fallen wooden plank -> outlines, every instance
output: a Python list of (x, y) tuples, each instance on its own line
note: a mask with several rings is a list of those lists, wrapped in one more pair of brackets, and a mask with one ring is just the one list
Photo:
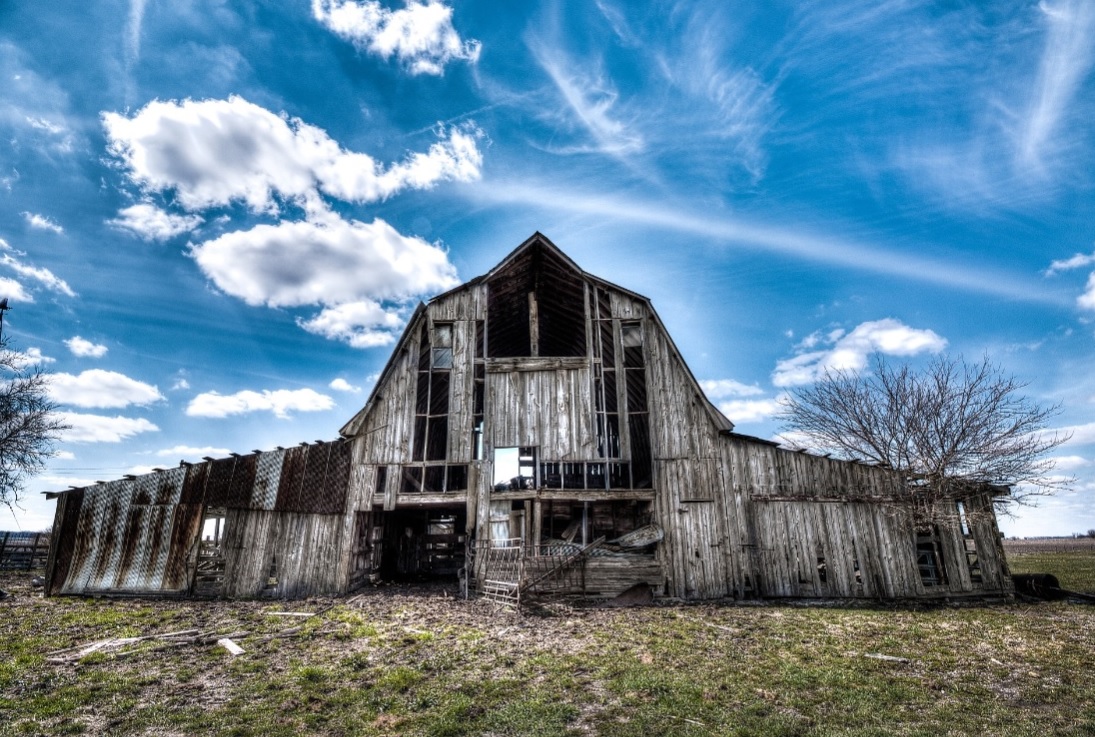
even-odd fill
[(231, 639), (226, 637), (217, 640), (216, 644), (222, 647), (235, 657), (244, 653), (246, 651)]

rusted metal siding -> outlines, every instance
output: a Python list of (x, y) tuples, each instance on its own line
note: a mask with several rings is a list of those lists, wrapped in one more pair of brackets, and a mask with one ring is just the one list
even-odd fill
[(211, 511), (225, 516), (222, 538), (226, 572), (221, 594), (232, 596), (255, 596), (263, 593), (273, 569), (279, 582), (274, 595), (298, 596), (339, 590), (340, 541), (351, 463), (351, 441), (340, 440), (280, 451), (219, 459), (106, 483), (62, 494), (57, 517), (57, 550), (51, 570), (51, 592), (66, 594), (109, 593), (150, 593), (184, 595), (191, 591), (197, 545), (204, 515)]

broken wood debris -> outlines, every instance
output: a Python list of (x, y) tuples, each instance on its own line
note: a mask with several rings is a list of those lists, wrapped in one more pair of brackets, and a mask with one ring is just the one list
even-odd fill
[(247, 652), (230, 638), (225, 637), (217, 640), (216, 644), (222, 647), (232, 655), (237, 656)]

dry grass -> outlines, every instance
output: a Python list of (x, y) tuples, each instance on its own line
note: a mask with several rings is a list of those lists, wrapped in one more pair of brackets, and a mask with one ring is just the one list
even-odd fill
[[(1058, 603), (923, 607), (683, 606), (623, 610), (567, 607), (561, 604), (519, 617), (478, 601), (461, 601), (442, 589), (388, 587), (370, 590), (360, 597), (288, 603), (43, 599), (21, 578), (0, 583), (16, 594), (0, 606), (0, 734), (237, 735), (784, 735), (1089, 734), (1095, 731), (1095, 608)], [(236, 639), (248, 652), (235, 658), (214, 644), (175, 645), (155, 638), (58, 664), (46, 661), (49, 652), (109, 638), (157, 634), (190, 629), (213, 634), (247, 632)], [(320, 613), (305, 619), (269, 616), (285, 609)]]

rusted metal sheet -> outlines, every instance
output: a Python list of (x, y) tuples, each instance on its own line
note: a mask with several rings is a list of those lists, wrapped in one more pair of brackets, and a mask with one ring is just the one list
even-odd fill
[(179, 503), (184, 504), (202, 504), (204, 499), (206, 482), (209, 471), (209, 463), (188, 465), (185, 479), (182, 488)]
[(260, 453), (257, 456), (254, 484), (251, 493), (250, 509), (258, 510), (273, 510), (278, 494), (285, 452), (281, 450)]
[(45, 593), (47, 596), (62, 589), (68, 576), (72, 563), (73, 552), (76, 544), (77, 532), (84, 495), (84, 489), (76, 489), (62, 495), (59, 499), (54, 531), (51, 546), (52, 565)]
[(231, 457), (209, 461), (209, 472), (206, 486), (204, 503), (211, 507), (226, 507), (228, 501), (233, 472), (236, 462), (236, 458)]
[(352, 457), (352, 443), (346, 439), (331, 444), (331, 448), (324, 485), (324, 504), (317, 512), (328, 514), (341, 514), (346, 508), (346, 502), (349, 486), (349, 480)]
[(255, 485), (258, 455), (253, 454), (239, 456), (236, 461), (231, 480), (226, 507), (236, 509), (247, 509), (251, 507), (252, 492)]
[(293, 511), (302, 512), (322, 513), (326, 506), (325, 501), (326, 491), (324, 487), (324, 479), (332, 445), (324, 443), (308, 446), (305, 461), (300, 493)]
[(298, 446), (285, 451), (275, 505), (274, 509), (278, 511), (293, 511), (296, 507), (305, 467), (307, 446)]

